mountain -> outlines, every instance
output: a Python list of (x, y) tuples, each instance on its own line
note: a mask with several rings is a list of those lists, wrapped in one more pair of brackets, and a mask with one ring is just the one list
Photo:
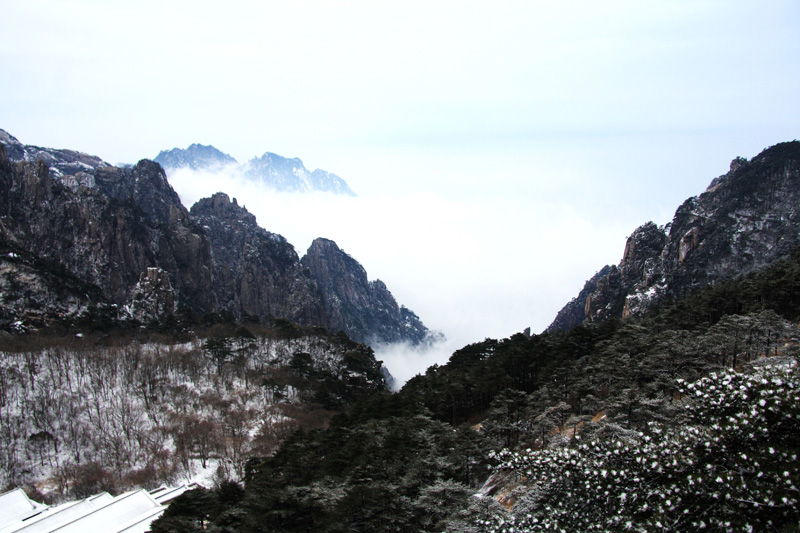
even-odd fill
[(166, 169), (189, 168), (195, 170), (219, 168), (228, 165), (237, 164), (237, 160), (212, 146), (208, 146), (194, 143), (184, 150), (176, 148), (168, 151), (161, 151), (154, 160)]
[[(213, 310), (210, 245), (202, 230), (190, 221), (188, 213), (169, 184), (160, 166), (145, 159), (130, 169), (105, 165), (89, 166), (71, 176), (54, 171), (72, 163), (75, 152), (49, 150), (53, 167), (40, 159), (34, 162), (22, 160), (12, 161), (7, 154), (6, 143), (1, 143), (0, 150), (0, 240), (9, 252), (1, 258), (0, 269), (3, 273), (2, 323), (45, 323), (68, 317), (74, 318), (99, 305), (111, 313), (133, 314), (137, 303), (133, 298), (138, 283), (150, 268), (159, 268), (167, 274), (175, 302), (201, 313)], [(75, 287), (68, 307), (60, 297), (65, 286)], [(59, 158), (65, 152), (69, 158)]]
[[(486, 339), (455, 351), (448, 361), (414, 377), (397, 393), (388, 392), (372, 350), (343, 336), (274, 319), (268, 326), (249, 324), (246, 283), (281, 286), (292, 279), (292, 296), (306, 291), (326, 323), (385, 332), (381, 316), (405, 316), (379, 281), (369, 282), (363, 267), (331, 241), (318, 238), (301, 260), (284, 240), (258, 227), (254, 217), (223, 193), (197, 202), (185, 227), (157, 166), (144, 160), (132, 168), (79, 173), (69, 189), (41, 163), (11, 162), (0, 145), (0, 302), (12, 287), (19, 302), (31, 297), (32, 283), (64, 280), (37, 293), (42, 298), (57, 298), (56, 288), (77, 299), (100, 301), (104, 285), (89, 283), (59, 262), (63, 243), (33, 251), (16, 219), (43, 224), (32, 212), (60, 213), (69, 199), (83, 193), (70, 210), (114, 200), (116, 218), (140, 228), (121, 238), (162, 240), (164, 252), (179, 249), (181, 227), (208, 243), (208, 297), (218, 312), (240, 313), (247, 326), (216, 322), (201, 338), (175, 339), (149, 328), (115, 336), (6, 335), (0, 349), (0, 482), (79, 496), (172, 482), (175, 478), (216, 471), (215, 489), (185, 492), (152, 527), (151, 531), (334, 532), (358, 530), (466, 533), (480, 531), (795, 531), (799, 523), (800, 381), (798, 374), (800, 303), (800, 250), (795, 215), (798, 161), (797, 142), (771, 147), (750, 161), (739, 160), (703, 194), (686, 202), (666, 228), (646, 223), (629, 238), (621, 264), (598, 270), (561, 317), (581, 324), (539, 334), (519, 333), (505, 339)], [(153, 264), (140, 274), (129, 309), (155, 313), (186, 300), (169, 265)], [(261, 304), (281, 301), (280, 292), (262, 291), (255, 300)]]
[[(325, 312), (321, 295), (313, 279), (307, 271), (303, 269), (294, 247), (281, 236), (267, 231), (257, 225), (256, 218), (224, 193), (218, 193), (211, 197), (199, 200), (190, 210), (191, 219), (204, 229), (213, 250), (211, 264), (213, 283), (212, 290), (219, 308), (230, 312), (237, 316), (280, 317), (302, 324), (327, 325), (330, 321)], [(348, 324), (342, 324), (339, 329), (349, 331)]]
[(330, 240), (319, 238), (313, 241), (301, 263), (312, 275), (321, 291), (328, 318), (329, 329), (334, 330), (343, 329), (346, 324), (355, 338), (359, 338), (381, 342), (395, 342), (410, 341), (415, 344), (432, 339), (431, 334), (416, 314), (404, 307), (398, 305), (382, 280), (368, 281), (367, 274), (362, 266)]
[(9, 158), (13, 161), (25, 161), (33, 163), (43, 161), (48, 167), (53, 178), (61, 178), (69, 184), (77, 173), (94, 172), (97, 168), (111, 166), (100, 158), (72, 150), (45, 148), (23, 144), (0, 128), (0, 143), (5, 146)]
[(262, 184), (280, 191), (291, 192), (298, 192), (319, 191), (350, 196), (356, 196), (344, 180), (334, 174), (319, 169), (309, 172), (298, 157), (290, 159), (268, 152), (261, 156), (252, 159), (245, 165), (245, 176)]
[(622, 259), (618, 265), (605, 267), (587, 283), (582, 292), (559, 312), (547, 331), (566, 330), (585, 322), (592, 322), (609, 318), (639, 315), (662, 303), (677, 300), (697, 289), (759, 270), (786, 255), (800, 243), (800, 214), (796, 208), (800, 203), (800, 141), (776, 144), (749, 160), (737, 158), (732, 161), (729, 172), (715, 179), (701, 195), (687, 199), (677, 210), (672, 221), (662, 228), (651, 221), (637, 228), (627, 240)]
[[(169, 184), (161, 165), (144, 159), (131, 168), (117, 168), (79, 152), (28, 147), (0, 129), (0, 289), (0, 329), (15, 330), (86, 316), (107, 320), (134, 319), (145, 323), (177, 313), (185, 317), (226, 312), (238, 319), (285, 319), (301, 324), (343, 331), (355, 341), (379, 343), (401, 341), (420, 342), (429, 332), (414, 313), (398, 305), (382, 281), (368, 282), (363, 267), (344, 253), (318, 254), (313, 244), (308, 261), (302, 262), (287, 240), (258, 226), (254, 216), (223, 193), (199, 201), (189, 212)], [(33, 160), (40, 153), (48, 162)], [(338, 278), (336, 283), (327, 283), (331, 276)]]
[(184, 150), (178, 148), (160, 152), (154, 161), (162, 165), (168, 174), (182, 168), (189, 168), (193, 170), (218, 170), (226, 166), (234, 172), (250, 180), (282, 192), (306, 192), (315, 191), (352, 196), (356, 196), (345, 181), (337, 175), (318, 169), (310, 172), (299, 158), (287, 158), (268, 152), (241, 165), (235, 159), (212, 146), (193, 144)]

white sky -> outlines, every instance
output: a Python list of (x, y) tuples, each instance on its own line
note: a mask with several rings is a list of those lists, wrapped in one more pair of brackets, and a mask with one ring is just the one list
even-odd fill
[(795, 0), (549, 1), (244, 1), (0, 0), (0, 126), (26, 144), (81, 150), (115, 163), (155, 157), (161, 149), (209, 143), (243, 161), (268, 151), (302, 159), (309, 169), (321, 168), (340, 175), (360, 196), (355, 199), (277, 196), (198, 177), (175, 186), (187, 202), (220, 188), (239, 198), (267, 229), (285, 235), (302, 254), (314, 236), (330, 237), (366, 267), (371, 279), (382, 278), (400, 302), (415, 310), (430, 327), (443, 329), (457, 347), (487, 337), (505, 337), (528, 326), (539, 332), (597, 269), (620, 260), (626, 236), (648, 219), (664, 224), (686, 197), (697, 194), (737, 156), (751, 157), (767, 146), (798, 137), (800, 113), (800, 3)]

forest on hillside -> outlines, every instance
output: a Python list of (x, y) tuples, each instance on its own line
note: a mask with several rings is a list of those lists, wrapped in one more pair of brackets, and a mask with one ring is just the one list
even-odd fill
[(280, 322), (270, 327), (218, 324), (196, 336), (182, 334), (180, 342), (165, 333), (120, 331), (116, 335), (68, 337), (43, 335), (7, 337), (0, 352), (0, 486), (26, 488), (39, 499), (51, 502), (84, 497), (103, 491), (118, 493), (133, 487), (149, 488), (190, 480), (199, 475), (216, 482), (242, 479), (249, 458), (268, 456), (298, 428), (308, 429), (325, 426), (332, 415), (353, 401), (386, 388), (383, 376), (370, 348), (345, 338)]
[(222, 317), (192, 331), (174, 318), (136, 331), (87, 319), (83, 337), (56, 332), (5, 336), (0, 367), (0, 468), (4, 487), (23, 486), (36, 498), (55, 502), (106, 491), (118, 493), (133, 487), (150, 488), (204, 474), (212, 485), (182, 495), (152, 527), (152, 532), (446, 531), (450, 532), (568, 530), (580, 521), (582, 531), (631, 530), (794, 531), (799, 523), (797, 453), (800, 446), (800, 388), (796, 368), (800, 306), (800, 249), (761, 272), (705, 289), (639, 317), (586, 324), (567, 331), (484, 340), (456, 351), (445, 365), (435, 366), (409, 381), (399, 393), (389, 393), (372, 350), (345, 337), (285, 322), (234, 324)]
[(357, 402), (331, 420), (329, 428), (295, 432), (270, 456), (248, 462), (241, 490), (233, 497), (219, 489), (187, 493), (180, 506), (172, 507), (153, 526), (153, 531), (446, 531), (455, 532), (565, 530), (626, 530), (795, 531), (799, 524), (797, 452), (800, 447), (800, 384), (796, 369), (800, 307), (800, 250), (756, 274), (705, 289), (639, 318), (603, 321), (560, 332), (482, 341), (455, 352), (449, 362), (413, 379), (398, 393), (379, 392)]

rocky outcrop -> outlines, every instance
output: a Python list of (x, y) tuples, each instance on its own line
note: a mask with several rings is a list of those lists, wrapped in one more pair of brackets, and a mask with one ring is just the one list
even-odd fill
[(121, 306), (129, 302), (140, 276), (150, 267), (157, 266), (168, 272), (178, 303), (200, 310), (211, 310), (214, 305), (211, 293), (210, 247), (202, 232), (191, 223), (187, 212), (167, 182), (162, 169), (156, 164), (146, 160), (129, 169), (104, 166), (95, 169), (89, 180), (86, 173), (75, 174), (82, 182), (93, 186), (68, 187), (61, 178), (53, 178), (45, 162), (9, 161), (4, 148), (0, 154), (0, 221), (3, 238), (43, 261), (59, 265), (64, 271), (88, 284), (101, 288), (106, 300)]
[(141, 274), (139, 281), (134, 288), (128, 310), (129, 314), (135, 319), (144, 323), (154, 320), (159, 320), (174, 313), (174, 293), (167, 272), (157, 267), (150, 267), (146, 272)]
[(557, 315), (552, 324), (548, 327), (547, 331), (557, 331), (570, 329), (572, 327), (583, 322), (587, 313), (587, 301), (595, 290), (599, 281), (608, 275), (614, 267), (606, 265), (587, 281), (579, 294), (560, 310)]
[(212, 261), (213, 293), (219, 310), (226, 310), (238, 317), (249, 315), (265, 318), (274, 317), (285, 318), (300, 324), (311, 325), (326, 325), (328, 320), (319, 290), (309, 272), (303, 268), (293, 246), (281, 236), (267, 231), (257, 225), (256, 218), (224, 193), (217, 193), (213, 197), (200, 200), (191, 209), (192, 222), (202, 227), (210, 242), (212, 250)]
[[(382, 281), (369, 282), (362, 266), (330, 241), (317, 240), (302, 263), (293, 247), (281, 236), (260, 228), (254, 216), (222, 192), (200, 201), (187, 212), (159, 164), (144, 159), (131, 168), (117, 168), (79, 152), (28, 147), (0, 129), (0, 329), (13, 330), (82, 315), (102, 307), (104, 318), (132, 318), (144, 323), (165, 317), (178, 310), (190, 310), (197, 314), (226, 311), (238, 318), (285, 319), (304, 325), (320, 326), (347, 333), (353, 340), (378, 343), (404, 341), (416, 343), (426, 338), (427, 329), (413, 312), (398, 305)], [(75, 161), (89, 161), (73, 173), (66, 172)], [(43, 153), (49, 163), (32, 157)]]
[(331, 240), (319, 238), (314, 240), (301, 262), (311, 273), (322, 295), (328, 320), (328, 328), (333, 331), (343, 330), (353, 339), (374, 343), (386, 343), (408, 341), (416, 344), (425, 341), (430, 333), (414, 313), (398, 304), (381, 280), (369, 281), (365, 269)]
[[(694, 290), (758, 270), (789, 253), (800, 241), (800, 143), (793, 141), (770, 147), (751, 160), (736, 158), (731, 164), (729, 172), (713, 180), (705, 192), (687, 200), (678, 208), (672, 222), (661, 228), (650, 222), (640, 227), (628, 238), (621, 262), (598, 279), (590, 281), (580, 295), (563, 309), (548, 330), (568, 329), (583, 322), (640, 314), (664, 302), (681, 298)], [(583, 315), (574, 311), (583, 305)]]

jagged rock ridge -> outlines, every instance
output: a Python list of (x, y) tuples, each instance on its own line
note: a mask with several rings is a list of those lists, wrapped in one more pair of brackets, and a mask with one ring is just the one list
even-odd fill
[[(362, 266), (341, 251), (325, 255), (336, 265), (328, 265), (316, 253), (317, 246), (312, 245), (309, 259), (302, 263), (293, 247), (282, 237), (258, 227), (255, 217), (222, 193), (202, 200), (187, 212), (158, 164), (144, 159), (131, 168), (118, 168), (81, 154), (80, 159), (97, 162), (73, 173), (56, 172), (43, 160), (29, 161), (34, 153), (45, 153), (56, 168), (67, 168), (78, 152), (27, 147), (0, 129), (0, 259), (0, 329), (12, 330), (77, 316), (98, 305), (120, 317), (131, 317), (145, 322), (185, 308), (196, 313), (228, 311), (237, 317), (284, 318), (303, 325), (315, 325), (347, 333), (353, 340), (376, 342), (410, 341), (416, 344), (429, 332), (414, 313), (398, 305), (382, 281), (368, 282)], [(318, 281), (340, 277), (334, 284)]]
[(61, 178), (67, 184), (72, 184), (73, 180), (67, 178), (83, 172), (92, 172), (100, 167), (106, 167), (110, 165), (98, 157), (72, 150), (45, 148), (23, 144), (4, 130), (0, 129), (0, 143), (6, 147), (8, 157), (13, 161), (25, 161), (33, 163), (43, 161), (49, 168), (51, 175), (54, 179)]
[(583, 322), (585, 318), (585, 310), (587, 298), (596, 290), (599, 281), (606, 278), (611, 271), (613, 267), (606, 265), (586, 282), (580, 293), (561, 309), (554, 320), (552, 324), (548, 327), (548, 331), (554, 331), (567, 330), (574, 326)]
[(379, 280), (369, 281), (365, 270), (360, 264), (342, 250), (331, 240), (319, 238), (314, 240), (300, 263), (310, 271), (321, 291), (329, 322), (329, 328), (333, 330), (344, 329), (346, 324), (356, 337), (379, 342), (395, 342), (408, 341), (419, 343), (430, 339), (431, 334), (415, 313), (398, 304), (383, 282)]
[[(236, 316), (251, 315), (261, 317), (281, 317), (302, 324), (328, 325), (330, 321), (326, 316), (320, 293), (309, 273), (302, 268), (294, 247), (281, 236), (267, 231), (257, 225), (256, 218), (224, 193), (217, 193), (212, 197), (199, 200), (191, 209), (190, 213), (193, 221), (204, 228), (212, 247), (212, 269), (214, 282), (213, 291), (219, 308), (232, 312)], [(338, 328), (348, 330), (346, 323)]]
[(123, 308), (130, 303), (135, 287), (148, 267), (160, 267), (168, 273), (176, 301), (200, 311), (212, 310), (214, 302), (209, 296), (212, 280), (210, 274), (210, 249), (203, 233), (190, 222), (188, 214), (157, 164), (144, 160), (132, 168), (101, 166), (69, 176), (54, 177), (46, 162), (10, 161), (4, 143), (0, 147), (0, 239), (21, 258), (26, 258), (25, 263), (8, 261), (9, 255), (2, 258), (8, 277), (16, 277), (19, 282), (34, 276), (26, 287), (20, 289), (29, 303), (38, 302), (33, 308), (20, 308), (14, 305), (3, 306), (12, 318), (19, 320), (25, 315), (31, 314), (46, 322), (61, 305), (52, 295), (58, 289), (59, 279), (69, 277), (78, 281), (74, 284), (94, 287), (92, 292), (80, 298), (69, 314), (80, 313), (82, 305), (113, 304)]
[(194, 170), (219, 168), (226, 165), (237, 164), (236, 159), (212, 146), (194, 143), (184, 150), (176, 148), (168, 151), (161, 151), (154, 160), (166, 169), (172, 169), (189, 167)]
[(356, 196), (344, 180), (336, 175), (319, 169), (309, 172), (299, 158), (285, 158), (276, 154), (268, 152), (261, 156), (252, 159), (245, 165), (245, 175), (251, 179), (279, 191), (294, 192), (321, 191), (350, 196)]
[(178, 148), (160, 152), (154, 160), (163, 166), (169, 175), (176, 169), (187, 168), (214, 171), (226, 167), (236, 174), (275, 190), (283, 192), (302, 192), (317, 191), (350, 196), (356, 196), (346, 182), (335, 174), (319, 169), (310, 172), (299, 158), (287, 158), (268, 152), (241, 165), (232, 157), (211, 146), (193, 144), (184, 150)]
[(800, 141), (791, 141), (770, 147), (751, 159), (735, 158), (731, 164), (729, 172), (715, 179), (701, 195), (687, 199), (677, 210), (672, 221), (663, 228), (649, 222), (636, 229), (628, 239), (619, 265), (607, 267), (588, 282), (583, 291), (560, 311), (547, 331), (568, 329), (584, 322), (641, 314), (663, 302), (679, 299), (694, 290), (758, 270), (789, 253), (800, 241)]

